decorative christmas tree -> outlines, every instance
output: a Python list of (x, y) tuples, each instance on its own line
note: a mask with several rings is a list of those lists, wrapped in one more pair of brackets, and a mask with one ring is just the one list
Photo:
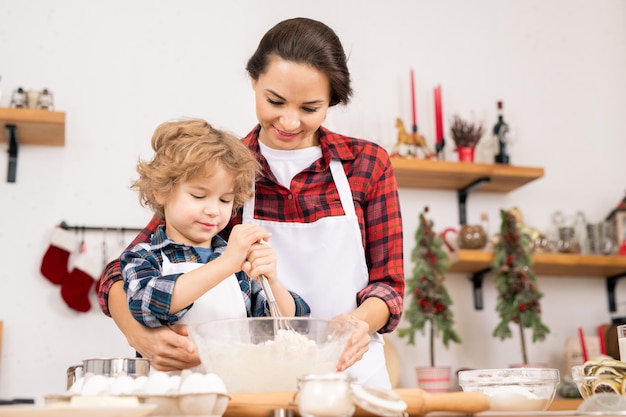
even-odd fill
[(450, 342), (461, 343), (461, 339), (453, 328), (453, 313), (450, 308), (452, 301), (444, 284), (444, 271), (449, 267), (448, 256), (443, 247), (444, 243), (442, 238), (433, 231), (433, 221), (426, 219), (424, 213), (428, 213), (428, 206), (419, 217), (419, 225), (415, 235), (416, 245), (413, 250), (411, 258), (414, 263), (411, 277), (407, 279), (407, 293), (412, 295), (409, 305), (405, 310), (404, 317), (409, 323), (409, 327), (398, 330), (398, 337), (408, 337), (408, 344), (414, 345), (416, 333), (419, 329), (423, 335), (426, 322), (430, 323), (429, 345), (430, 353), (430, 366), (435, 367), (434, 352), (434, 337), (441, 335), (443, 344), (447, 348)]
[(541, 314), (540, 299), (543, 295), (538, 289), (535, 275), (532, 268), (532, 260), (528, 237), (520, 232), (517, 217), (509, 212), (501, 210), (501, 224), (500, 239), (494, 246), (494, 258), (491, 269), (495, 272), (495, 280), (498, 296), (496, 309), (500, 316), (501, 321), (493, 331), (493, 335), (503, 340), (512, 337), (512, 332), (508, 325), (512, 322), (519, 326), (523, 363), (528, 364), (525, 335), (524, 328), (532, 328), (532, 342), (543, 341), (550, 330), (541, 320)]

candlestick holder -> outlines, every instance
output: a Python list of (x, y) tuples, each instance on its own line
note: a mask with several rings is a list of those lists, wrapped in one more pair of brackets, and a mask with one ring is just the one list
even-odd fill
[(441, 137), (439, 141), (437, 141), (435, 147), (436, 155), (436, 159), (441, 160), (445, 160), (445, 155), (444, 151), (445, 145), (445, 138)]

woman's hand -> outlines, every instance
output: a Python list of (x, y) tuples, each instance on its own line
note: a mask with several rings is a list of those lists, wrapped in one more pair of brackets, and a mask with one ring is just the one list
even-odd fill
[(200, 364), (200, 360), (194, 344), (188, 337), (186, 326), (178, 325), (169, 327), (165, 326), (157, 328), (149, 328), (139, 325), (128, 340), (129, 344), (142, 355), (142, 357), (150, 359), (152, 367), (159, 371), (173, 371), (187, 369), (196, 366)]
[(337, 371), (340, 372), (345, 370), (361, 359), (366, 352), (368, 351), (370, 342), (369, 327), (368, 323), (351, 315), (343, 314), (334, 318), (338, 320), (345, 320), (353, 323), (355, 326), (347, 345), (342, 354), (337, 365)]

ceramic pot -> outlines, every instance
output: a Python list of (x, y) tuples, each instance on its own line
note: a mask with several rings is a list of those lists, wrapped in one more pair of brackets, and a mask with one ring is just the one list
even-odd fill
[(458, 147), (457, 149), (459, 157), (459, 161), (462, 162), (474, 162), (474, 158), (475, 148), (471, 147)]
[(482, 249), (486, 247), (487, 241), (487, 236), (485, 231), (483, 227), (479, 225), (462, 225), (458, 234), (458, 240), (460, 249)]
[(430, 393), (442, 393), (450, 391), (451, 373), (451, 367), (417, 367), (416, 371), (418, 387)]

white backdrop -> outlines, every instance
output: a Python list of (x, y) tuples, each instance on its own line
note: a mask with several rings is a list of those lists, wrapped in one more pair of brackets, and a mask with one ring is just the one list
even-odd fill
[[(446, 121), (454, 114), (477, 118), (490, 127), (495, 121), (495, 101), (504, 99), (506, 115), (517, 139), (510, 151), (513, 164), (545, 167), (546, 177), (506, 195), (472, 194), (468, 201), (468, 221), (475, 224), (484, 210), (491, 219), (491, 233), (498, 229), (498, 209), (520, 206), (527, 224), (546, 230), (555, 209), (569, 216), (582, 209), (590, 221), (599, 221), (623, 197), (626, 147), (623, 130), (626, 101), (626, 5), (623, 0), (473, 0), (334, 1), (294, 2), (285, 0), (181, 1), (150, 0), (93, 2), (74, 0), (0, 0), (0, 106), (7, 107), (12, 89), (52, 89), (57, 109), (67, 114), (65, 147), (21, 146), (16, 183), (6, 183), (7, 157), (0, 157), (0, 284), (0, 320), (4, 320), (4, 336), (0, 366), (0, 398), (37, 397), (64, 390), (66, 367), (91, 357), (134, 355), (121, 334), (95, 305), (86, 315), (68, 309), (59, 296), (59, 289), (40, 276), (39, 267), (53, 226), (63, 220), (71, 224), (142, 227), (150, 217), (129, 188), (138, 156), (150, 156), (150, 135), (159, 122), (182, 116), (197, 116), (244, 136), (256, 122), (251, 88), (243, 67), (264, 32), (277, 22), (287, 17), (304, 16), (321, 19), (337, 31), (347, 51), (356, 94), (350, 106), (331, 110), (325, 126), (346, 134), (371, 139), (390, 149), (396, 138), (394, 119), (399, 116), (410, 122), (409, 70), (415, 68), (419, 128), (432, 144), (434, 131), (433, 88), (441, 83)], [(540, 277), (545, 321), (552, 330), (546, 342), (530, 346), (530, 358), (562, 369), (565, 339), (576, 335), (578, 325), (591, 335), (599, 323), (609, 321), (604, 279)], [(504, 367), (521, 360), (517, 338), (502, 342), (490, 336), (497, 321), (492, 277), (485, 280), (485, 310), (473, 310), (470, 282), (462, 275), (448, 275), (457, 328), (464, 342), (449, 349), (438, 348), (437, 363), (454, 367)], [(428, 204), (437, 229), (458, 225), (457, 197), (453, 192), (402, 189), (401, 194), (405, 228), (406, 274), (411, 274), (410, 255), (419, 212)], [(414, 366), (428, 364), (426, 339), (421, 336), (413, 347), (390, 335), (402, 361), (401, 386), (415, 386)], [(132, 235), (87, 233), (87, 249), (99, 257), (104, 239), (112, 257)], [(618, 284), (619, 314), (626, 315), (626, 284)], [(448, 145), (448, 160), (457, 158)]]

